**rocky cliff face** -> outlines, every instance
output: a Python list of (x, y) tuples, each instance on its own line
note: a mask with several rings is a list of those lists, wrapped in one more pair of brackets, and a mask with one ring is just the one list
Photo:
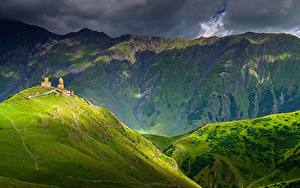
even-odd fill
[[(78, 32), (60, 36), (47, 32), (46, 37), (37, 37), (36, 41), (21, 39), (16, 40), (16, 36), (23, 36), (24, 29), (19, 29), (8, 36), (5, 42), (1, 41), (0, 70), (0, 101), (23, 88), (37, 84), (43, 75), (48, 75), (56, 78), (63, 75), (67, 86), (75, 90), (77, 94), (87, 98), (95, 103), (109, 108), (123, 121), (136, 130), (143, 132), (168, 135), (175, 135), (192, 130), (208, 122), (229, 120), (256, 117), (279, 112), (287, 112), (300, 109), (299, 76), (300, 64), (300, 38), (285, 34), (265, 34), (247, 33), (240, 35), (224, 37), (199, 38), (195, 40), (171, 39), (127, 35), (116, 38), (111, 38), (105, 34), (85, 29)], [(11, 42), (15, 44), (7, 50), (5, 46)], [(1, 25), (1, 33), (5, 31), (5, 22)], [(29, 51), (23, 47), (30, 43)], [(44, 30), (34, 26), (34, 30)], [(41, 36), (38, 32), (35, 36)]]

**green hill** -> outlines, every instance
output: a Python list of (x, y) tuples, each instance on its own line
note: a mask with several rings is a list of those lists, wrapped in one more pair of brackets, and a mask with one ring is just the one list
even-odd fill
[(168, 39), (159, 37), (127, 35), (114, 38), (108, 36), (103, 33), (86, 29), (62, 36), (52, 34), (40, 28), (17, 22), (0, 21), (0, 102), (19, 91), (37, 84), (43, 76), (48, 75), (53, 81), (62, 75), (68, 86), (76, 90), (78, 95), (107, 108), (130, 127), (142, 133), (173, 136), (186, 133), (210, 122), (219, 122), (260, 117), (271, 114), (300, 110), (300, 39), (292, 35), (282, 34), (245, 33), (240, 35), (221, 37), (199, 38), (194, 40), (174, 39)]
[(106, 109), (95, 106), (88, 101), (75, 96), (68, 96), (52, 88), (34, 87), (23, 91), (0, 104), (0, 187), (45, 187), (49, 186), (68, 187), (199, 187), (179, 171), (174, 160), (164, 155), (142, 136), (126, 127), (123, 123), (119, 122), (113, 114)]
[(6, 178), (2, 177), (0, 177), (0, 187), (7, 188), (57, 188), (57, 186), (51, 186), (39, 184), (31, 183), (20, 181), (13, 179)]
[(177, 138), (166, 138), (155, 136), (146, 136), (157, 146), (163, 146), (164, 153), (174, 158), (177, 162), (180, 168), (185, 174), (196, 182), (204, 187), (242, 187), (253, 188), (268, 185), (271, 187), (291, 187), (299, 185), (300, 175), (300, 111), (283, 114), (277, 114), (251, 120), (244, 120), (222, 123), (217, 123), (209, 124), (195, 131)]

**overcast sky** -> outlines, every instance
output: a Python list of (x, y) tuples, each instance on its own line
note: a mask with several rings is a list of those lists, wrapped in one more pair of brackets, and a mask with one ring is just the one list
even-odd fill
[(300, 0), (1, 0), (0, 7), (0, 18), (18, 19), (25, 22), (42, 26), (51, 31), (61, 34), (78, 30), (84, 27), (99, 31), (102, 31), (112, 36), (118, 36), (124, 34), (153, 35), (158, 36), (171, 37), (196, 38), (201, 36), (224, 35), (240, 33), (249, 31), (262, 32), (285, 32), (300, 36)]

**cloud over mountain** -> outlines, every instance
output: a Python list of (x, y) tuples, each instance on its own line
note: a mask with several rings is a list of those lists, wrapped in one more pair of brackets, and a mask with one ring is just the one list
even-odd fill
[(209, 1), (201, 0), (188, 0), (184, 1), (176, 0), (126, 0), (122, 1), (112, 0), (58, 0), (54, 1), (48, 0), (2, 0), (0, 7), (0, 17), (5, 18), (16, 19), (43, 26), (55, 32), (61, 33), (65, 33), (85, 27), (106, 32), (111, 35), (115, 36), (129, 33), (143, 35), (156, 35), (170, 37), (174, 37), (178, 36), (188, 38), (194, 38), (202, 34), (206, 36), (212, 34), (224, 34), (224, 32), (219, 33), (215, 30), (231, 31), (233, 33), (238, 33), (248, 31), (288, 32), (296, 34), (296, 31), (300, 24), (300, 16), (298, 12), (300, 8), (300, 2), (295, 0), (275, 0), (271, 2), (267, 0), (213, 0)]

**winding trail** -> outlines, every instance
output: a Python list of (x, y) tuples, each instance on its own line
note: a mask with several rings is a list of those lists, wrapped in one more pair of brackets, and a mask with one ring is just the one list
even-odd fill
[(125, 184), (142, 185), (157, 186), (162, 187), (160, 186), (169, 187), (180, 187), (182, 186), (175, 184), (171, 184), (170, 182), (170, 184), (158, 182), (154, 182), (146, 183), (135, 181), (137, 182), (133, 181), (128, 181), (112, 180), (107, 180), (101, 179), (93, 180), (89, 180), (72, 176), (68, 176), (70, 177), (82, 181), (90, 183), (101, 183), (118, 184)]
[(267, 174), (267, 175), (260, 178), (256, 180), (251, 182), (246, 188), (253, 188), (253, 186), (261, 181), (262, 181), (270, 177), (272, 177), (272, 175), (273, 175), (279, 170), (275, 169), (274, 171), (269, 174)]
[(38, 167), (38, 160), (36, 156), (29, 150), (25, 142), (25, 140), (22, 134), (22, 133), (17, 127), (15, 123), (11, 117), (6, 114), (5, 114), (1, 112), (0, 113), (0, 114), (7, 118), (21, 139), (21, 142), (25, 150), (33, 161), (34, 161), (34, 166), (36, 170), (40, 169)]
[(226, 163), (231, 171), (233, 172), (237, 179), (238, 180), (239, 188), (243, 188), (244, 187), (244, 183), (242, 182), (244, 182), (243, 178), (240, 173), (238, 169), (231, 163), (231, 161), (224, 157), (220, 155), (214, 154), (212, 155), (214, 156), (218, 159)]

